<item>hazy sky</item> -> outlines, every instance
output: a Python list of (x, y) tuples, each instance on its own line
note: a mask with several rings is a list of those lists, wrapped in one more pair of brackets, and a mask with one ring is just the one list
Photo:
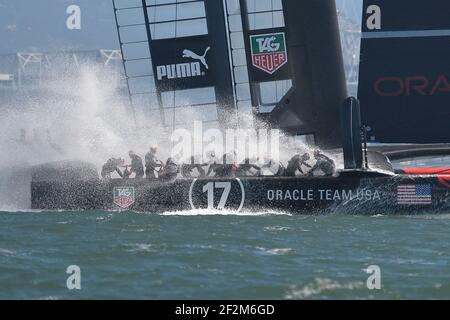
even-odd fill
[[(0, 54), (13, 53), (20, 51), (40, 51), (49, 52), (63, 49), (85, 50), (103, 48), (118, 48), (117, 34), (114, 21), (114, 16), (111, 0), (0, 0)], [(74, 4), (81, 8), (81, 30), (69, 30), (66, 25), (66, 21), (69, 16), (66, 12), (67, 8)]]
[[(0, 54), (7, 54), (25, 51), (50, 52), (63, 50), (86, 50), (103, 48), (108, 49), (114, 49), (119, 47), (117, 37), (111, 0), (0, 0)], [(355, 20), (359, 20), (362, 0), (336, 0), (338, 7)], [(69, 16), (66, 11), (70, 5), (78, 5), (81, 9), (81, 30), (69, 30), (66, 25), (66, 21)]]

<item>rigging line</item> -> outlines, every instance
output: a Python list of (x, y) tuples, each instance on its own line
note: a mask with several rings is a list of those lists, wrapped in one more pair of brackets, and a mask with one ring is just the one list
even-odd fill
[[(158, 21), (156, 20), (157, 14), (157, 8), (159, 7), (153, 7), (152, 9), (151, 4), (149, 7), (148, 5), (148, 10), (152, 10), (152, 20), (154, 24), (149, 26), (150, 30), (151, 29), (153, 25), (154, 38), (157, 39), (158, 39), (157, 34), (157, 29)], [(159, 113), (161, 122), (163, 127), (165, 126), (165, 121), (164, 106), (162, 106), (163, 110)], [(154, 62), (152, 60), (152, 66)]]
[[(147, 0), (142, 0), (142, 4), (144, 16), (145, 26), (146, 31), (147, 35), (150, 58), (152, 63), (152, 69), (153, 67), (153, 63), (152, 46), (153, 38), (157, 38), (155, 32), (156, 34), (156, 28), (153, 29), (153, 35), (152, 32), (150, 22), (149, 12), (147, 4)], [(161, 91), (158, 87), (155, 87), (156, 91), (157, 101), (159, 106), (159, 110), (161, 122), (165, 125), (165, 117), (163, 107)], [(155, 80), (155, 85), (156, 83), (156, 78)]]
[(118, 38), (121, 52), (122, 58), (123, 71), (126, 79), (127, 90), (128, 94), (128, 98), (132, 113), (135, 127), (138, 127), (137, 121), (136, 112), (132, 98), (128, 74), (125, 63), (124, 52), (123, 47), (124, 43), (122, 41), (122, 37), (120, 33), (120, 27), (118, 22), (117, 13), (118, 10), (115, 3), (115, 0), (112, 0), (114, 12), (115, 21), (116, 25)]
[[(149, 24), (149, 28), (152, 29), (153, 27), (153, 38), (155, 39), (159, 39), (158, 37), (157, 30), (158, 30), (157, 26), (162, 24), (161, 20), (158, 20), (157, 17), (158, 9), (162, 6), (152, 5), (148, 5), (146, 10), (151, 10), (152, 14), (152, 23)], [(160, 101), (160, 113), (159, 111), (160, 118), (162, 125), (163, 128), (166, 129), (166, 116), (164, 108), (163, 99), (162, 97), (163, 93), (162, 94), (160, 90), (156, 90), (159, 91), (158, 95), (161, 96)], [(152, 59), (152, 63), (153, 65), (153, 61)]]
[[(176, 82), (173, 82), (173, 109), (172, 128), (172, 137), (173, 135), (175, 130), (176, 114)], [(175, 42), (177, 41), (178, 37), (178, 0), (176, 0), (175, 7)], [(177, 48), (176, 44), (173, 48), (175, 52), (174, 51), (174, 56), (176, 56), (177, 52)], [(172, 148), (174, 147), (174, 143), (172, 140)]]
[[(239, 109), (237, 97), (236, 92), (236, 80), (234, 64), (234, 60), (232, 56), (233, 54), (233, 47), (231, 39), (231, 35), (232, 33), (230, 29), (230, 18), (231, 14), (228, 9), (228, 1), (222, 0), (223, 2), (224, 13), (226, 30), (226, 34), (228, 46), (229, 61), (230, 67), (231, 80), (232, 82), (233, 94), (234, 112), (236, 120), (237, 129), (240, 129)], [(217, 110), (217, 103), (216, 108)]]
[[(159, 23), (159, 21), (157, 21), (157, 11), (158, 7), (157, 6), (153, 6), (153, 7), (150, 5), (147, 10), (151, 10), (152, 14), (152, 20), (154, 24), (152, 25), (151, 23), (149, 26), (150, 30), (153, 26), (154, 39), (158, 39), (157, 30), (158, 29), (157, 26)], [(166, 121), (165, 122), (166, 119), (165, 114), (164, 107), (162, 104), (162, 112), (160, 109), (160, 118), (162, 125), (162, 127), (165, 127)], [(152, 64), (154, 63), (152, 60)], [(160, 93), (159, 93), (160, 95), (162, 94)]]
[[(271, 0), (271, 22), (272, 34), (276, 33), (275, 32), (275, 28), (274, 13), (274, 5), (273, 0)], [(275, 97), (276, 105), (279, 101), (278, 96), (278, 88), (277, 79), (277, 75), (275, 72), (275, 78), (274, 76), (275, 82)]]

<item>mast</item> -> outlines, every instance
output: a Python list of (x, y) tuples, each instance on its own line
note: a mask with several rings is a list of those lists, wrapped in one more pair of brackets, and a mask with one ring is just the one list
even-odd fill
[[(322, 0), (318, 1), (302, 0), (283, 0), (284, 14), (287, 31), (287, 39), (293, 77), (293, 88), (282, 100), (274, 111), (272, 117), (280, 126), (295, 134), (313, 134), (317, 145), (324, 148), (342, 147), (342, 132), (340, 110), (342, 104), (347, 96), (347, 92), (336, 7), (334, 0)], [(293, 115), (297, 120), (292, 123)]]
[(342, 147), (342, 130), (340, 112), (343, 103), (347, 96), (347, 91), (336, 6), (334, 0), (322, 0), (318, 1), (304, 0), (282, 0), (282, 10), (284, 18), (284, 26), (261, 30), (249, 30), (246, 1), (240, 0), (248, 60), (249, 75), (253, 107), (257, 108), (260, 104), (259, 93), (255, 88), (255, 84), (261, 84), (270, 81), (275, 81), (291, 79), (292, 87), (276, 105), (275, 109), (266, 117), (273, 127), (279, 128), (291, 135), (313, 135), (315, 144), (323, 148), (333, 148)]

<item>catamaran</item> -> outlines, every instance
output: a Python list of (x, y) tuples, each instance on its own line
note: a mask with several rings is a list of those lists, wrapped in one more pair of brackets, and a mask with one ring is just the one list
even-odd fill
[[(204, 118), (213, 113), (224, 130), (241, 126), (241, 110), (250, 110), (255, 125), (279, 129), (293, 137), (306, 136), (310, 143), (343, 159), (344, 168), (331, 177), (304, 176), (286, 177), (279, 176), (178, 179), (167, 182), (129, 179), (105, 181), (99, 179), (97, 169), (90, 164), (75, 162), (46, 164), (34, 168), (31, 184), (32, 209), (103, 210), (131, 210), (153, 212), (212, 209), (236, 211), (284, 211), (301, 214), (329, 213), (339, 211), (357, 214), (399, 214), (450, 213), (450, 166), (448, 161), (438, 168), (394, 167), (391, 162), (431, 157), (444, 159), (450, 155), (450, 44), (450, 1), (436, 0), (430, 5), (422, 0), (364, 0), (358, 97), (348, 97), (335, 0), (221, 1), (213, 0), (165, 1), (139, 0), (113, 0), (114, 8), (132, 109), (138, 119), (145, 119), (141, 115), (151, 110), (154, 122), (145, 125), (174, 126), (176, 110), (196, 108)], [(189, 97), (188, 104), (179, 103), (182, 97)]]

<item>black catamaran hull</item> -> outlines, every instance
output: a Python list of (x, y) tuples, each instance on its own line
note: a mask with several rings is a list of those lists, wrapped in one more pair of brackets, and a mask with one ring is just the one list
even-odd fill
[(144, 180), (120, 180), (83, 182), (79, 181), (63, 182), (33, 182), (31, 186), (32, 209), (59, 210), (129, 210), (156, 213), (191, 210), (225, 210), (237, 212), (286, 212), (294, 214), (318, 214), (341, 213), (366, 215), (387, 214), (411, 214), (450, 213), (450, 176), (409, 176), (405, 175), (387, 176), (381, 174), (355, 171), (342, 173), (337, 177), (280, 177), (178, 180), (171, 182), (152, 182)]
[[(363, 161), (371, 168), (377, 169), (369, 155), (364, 160), (361, 133), (361, 117), (369, 132), (370, 141), (388, 143), (447, 143), (449, 139), (448, 121), (450, 93), (448, 75), (449, 1), (436, 0), (432, 10), (423, 10), (423, 0), (364, 1), (363, 34), (359, 89), (361, 112), (357, 99), (346, 99), (345, 80), (336, 13), (335, 1), (282, 0), (285, 28), (281, 30), (258, 30), (260, 43), (278, 40), (278, 45), (268, 49), (261, 45), (255, 47), (257, 54), (267, 56), (277, 50), (292, 71), (292, 87), (277, 105), (271, 115), (271, 124), (294, 135), (311, 135), (320, 148), (343, 149), (345, 170), (336, 177), (269, 177), (221, 179), (178, 180), (171, 182), (136, 180), (115, 180), (107, 182), (98, 180), (96, 169), (90, 166), (69, 164), (44, 166), (36, 169), (31, 187), (32, 209), (115, 210), (119, 209), (152, 212), (161, 212), (196, 209), (243, 211), (283, 211), (302, 214), (340, 212), (355, 214), (389, 214), (450, 213), (450, 175), (383, 174), (379, 171), (363, 171)], [(208, 0), (203, 14), (209, 25), (204, 35), (187, 38), (152, 39), (147, 13), (164, 4), (154, 5), (142, 0), (143, 18), (138, 22), (147, 32), (142, 41), (148, 42), (151, 56), (145, 55), (146, 63), (155, 63), (153, 75), (159, 97), (149, 100), (162, 102), (161, 92), (205, 87), (207, 78), (212, 80), (206, 84), (214, 87), (218, 105), (233, 106), (225, 97), (234, 95), (228, 77), (217, 78), (217, 74), (224, 75), (229, 69), (225, 39), (226, 30), (224, 18), (214, 1)], [(197, 64), (200, 69), (200, 63), (182, 52), (186, 46), (191, 51), (206, 52), (210, 66), (201, 77), (179, 77), (168, 83), (163, 71), (158, 78), (158, 67)], [(260, 81), (275, 81), (285, 78), (280, 64), (278, 73), (265, 67), (255, 59), (248, 75), (252, 88)], [(249, 28), (248, 17), (250, 13), (244, 1), (240, 1), (247, 55), (252, 52), (249, 44), (256, 31)], [(120, 23), (130, 8), (123, 8), (118, 1), (114, 1), (119, 35), (129, 26)], [(410, 151), (410, 155), (443, 155), (447, 152), (431, 150)], [(407, 152), (388, 151), (393, 159), (403, 158)], [(385, 158), (382, 170), (393, 171), (385, 154), (376, 158)], [(256, 69), (271, 71), (264, 79), (257, 78)], [(252, 90), (252, 104), (255, 110), (260, 106)], [(230, 126), (225, 116), (219, 116), (219, 123)], [(129, 45), (120, 38), (122, 49)], [(70, 173), (78, 174), (83, 179), (76, 179)], [(124, 49), (124, 62), (129, 59)], [(164, 61), (154, 62), (162, 57)]]

